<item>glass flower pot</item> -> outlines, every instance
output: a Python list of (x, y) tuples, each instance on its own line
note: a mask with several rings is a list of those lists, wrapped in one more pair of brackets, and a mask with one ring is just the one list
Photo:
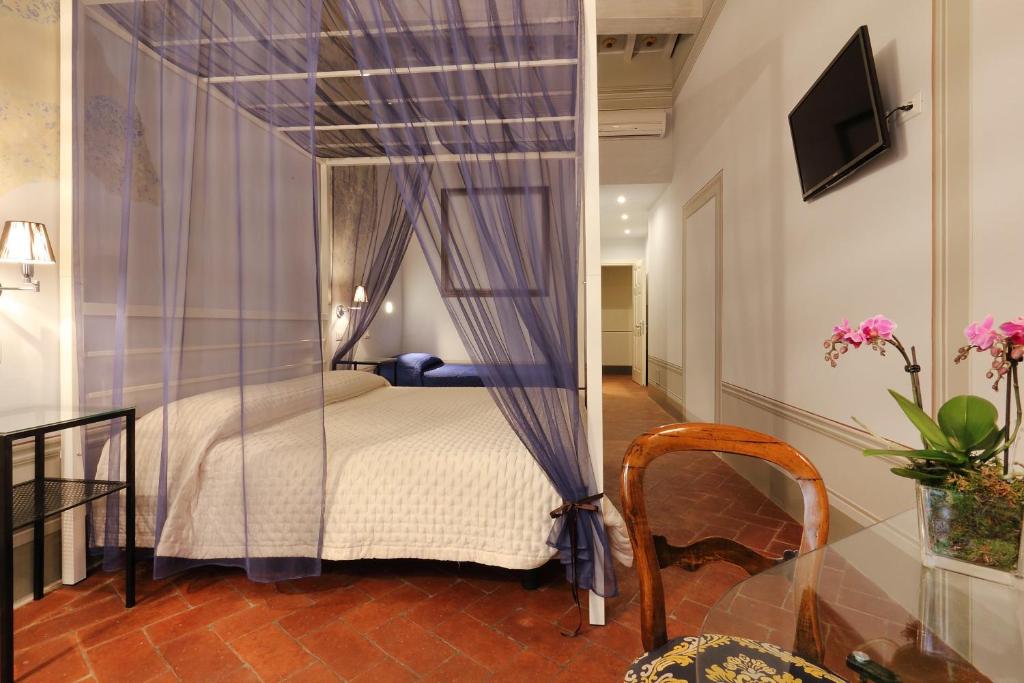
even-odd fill
[(967, 575), (1005, 583), (1012, 583), (1024, 577), (1024, 558), (1021, 553), (1024, 506), (1012, 504), (998, 497), (980, 497), (950, 489), (919, 484), (917, 488), (918, 511), (921, 539), (922, 561), (926, 566), (943, 568)]

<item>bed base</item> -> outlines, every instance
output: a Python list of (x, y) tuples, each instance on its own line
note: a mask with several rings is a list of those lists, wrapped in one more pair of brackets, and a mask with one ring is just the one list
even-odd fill
[(520, 571), (520, 582), (523, 589), (527, 591), (532, 591), (537, 590), (543, 585), (543, 566), (535, 568)]

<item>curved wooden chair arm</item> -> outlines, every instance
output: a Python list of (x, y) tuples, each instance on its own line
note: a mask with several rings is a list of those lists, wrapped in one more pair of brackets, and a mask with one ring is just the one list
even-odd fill
[[(709, 561), (732, 561), (753, 574), (775, 564), (779, 559), (769, 558), (727, 539), (703, 539), (686, 548), (673, 548), (652, 534), (644, 501), (643, 478), (647, 466), (662, 455), (675, 452), (712, 452), (733, 453), (767, 461), (779, 467), (796, 480), (801, 490), (804, 510), (800, 553), (810, 552), (825, 544), (828, 534), (829, 518), (827, 493), (818, 470), (806, 457), (788, 444), (768, 435), (729, 425), (692, 423), (666, 425), (637, 437), (626, 450), (621, 473), (621, 489), (623, 512), (633, 547), (641, 593), (641, 629), (644, 648), (649, 651), (667, 642), (665, 604), (660, 568), (675, 563), (692, 570)], [(810, 638), (800, 654), (814, 656), (820, 661), (821, 645), (814, 592), (799, 586), (800, 600), (798, 639)]]

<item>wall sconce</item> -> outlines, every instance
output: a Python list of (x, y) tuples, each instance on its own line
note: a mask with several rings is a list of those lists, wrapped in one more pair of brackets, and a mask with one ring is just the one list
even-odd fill
[(0, 286), (0, 295), (4, 291), (40, 291), (40, 282), (34, 279), (34, 264), (55, 264), (55, 258), (45, 225), (41, 223), (26, 221), (7, 221), (0, 236), (0, 263), (20, 263), (22, 267), (23, 282), (21, 286)]
[(336, 316), (340, 319), (352, 311), (361, 309), (363, 304), (367, 302), (367, 296), (366, 291), (363, 285), (358, 285), (355, 290), (353, 299), (353, 303), (350, 307), (343, 304), (338, 304), (336, 307)]
[(367, 296), (366, 291), (363, 285), (358, 285), (355, 290), (353, 301), (354, 305), (350, 308), (357, 309), (361, 308), (361, 304), (367, 303)]
[(390, 301), (386, 301), (384, 305), (384, 312), (387, 314), (392, 314), (394, 311), (394, 304)]

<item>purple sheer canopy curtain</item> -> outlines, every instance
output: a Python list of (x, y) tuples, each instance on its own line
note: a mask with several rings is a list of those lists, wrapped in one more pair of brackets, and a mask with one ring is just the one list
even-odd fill
[[(339, 323), (345, 326), (342, 337), (332, 357), (332, 369), (340, 362), (352, 360), (357, 344), (366, 333), (385, 300), (401, 265), (412, 234), (412, 228), (402, 199), (387, 165), (370, 166), (340, 166), (333, 169), (334, 244), (333, 248), (332, 291), (345, 312)], [(363, 285), (367, 302), (353, 303), (355, 289)]]
[[(76, 110), (83, 113), (75, 135), (81, 152), (76, 159), (75, 281), (80, 399), (86, 406), (135, 405), (138, 411), (136, 466), (138, 544), (153, 547), (157, 577), (200, 563), (243, 567), (254, 580), (272, 580), (320, 573), (326, 467), (317, 180), (314, 125), (321, 3), (317, 0), (274, 2), (270, 0), (136, 0), (116, 3), (76, 3)], [(123, 442), (117, 429), (86, 434), (85, 467), (88, 476), (119, 480), (124, 474)], [(123, 509), (114, 501), (91, 509), (90, 544), (112, 564), (123, 541)]]
[(352, 33), (353, 50), (378, 124), (378, 131), (418, 239), (465, 346), (501, 411), (566, 503), (555, 512), (549, 543), (557, 549), (571, 582), (605, 596), (616, 595), (617, 585), (582, 419), (578, 384), (581, 183), (580, 54), (581, 9), (576, 0), (338, 0)]

